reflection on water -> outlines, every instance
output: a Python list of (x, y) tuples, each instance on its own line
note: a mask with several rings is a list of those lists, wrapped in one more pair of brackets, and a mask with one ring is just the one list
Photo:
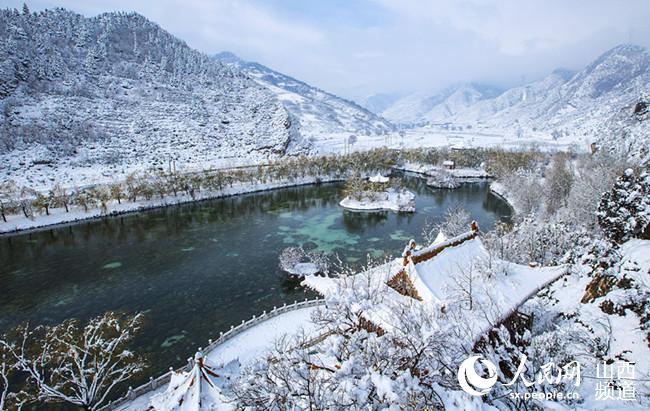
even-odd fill
[(134, 348), (151, 359), (150, 374), (156, 374), (171, 366), (179, 366), (200, 346), (229, 327), (282, 303), (309, 297), (296, 280), (290, 280), (279, 271), (277, 257), (284, 247), (298, 245), (339, 255), (343, 261), (359, 266), (367, 263), (367, 256), (378, 258), (399, 253), (408, 239), (418, 238), (426, 218), (439, 219), (447, 208), (460, 202), (486, 230), (497, 220), (510, 214), (507, 205), (489, 193), (487, 185), (475, 184), (451, 191), (429, 189), (422, 180), (410, 178), (406, 181), (408, 188), (417, 193), (416, 214), (374, 213), (370, 214), (345, 211), (339, 207), (341, 184), (306, 186), (166, 208), (28, 234), (0, 238), (0, 332), (25, 320), (35, 323), (55, 323), (71, 317), (86, 319), (109, 310), (119, 310), (129, 312), (145, 311), (147, 323)]

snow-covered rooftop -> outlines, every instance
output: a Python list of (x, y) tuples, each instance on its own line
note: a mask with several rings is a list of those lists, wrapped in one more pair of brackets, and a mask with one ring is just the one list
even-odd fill
[[(368, 286), (380, 290), (386, 307), (390, 304), (412, 305), (421, 303), (442, 306), (458, 298), (459, 289), (469, 282), (474, 282), (473, 305), (490, 305), (497, 314), (497, 321), (501, 320), (542, 288), (554, 281), (567, 271), (565, 266), (534, 268), (497, 259), (489, 254), (476, 232), (469, 232), (447, 240), (442, 235), (430, 246), (415, 252), (407, 258), (407, 266), (403, 264), (404, 259), (400, 258), (354, 276), (338, 278), (307, 276), (302, 284), (327, 297), (334, 295), (341, 289), (350, 285)], [(392, 319), (383, 313), (390, 311), (379, 305), (365, 308), (359, 313), (369, 321), (388, 332), (392, 327)], [(403, 270), (422, 301), (401, 294), (388, 285), (389, 280), (398, 275)], [(490, 329), (492, 322), (484, 318), (477, 318), (475, 322), (475, 339)]]
[(165, 391), (152, 397), (150, 403), (150, 409), (157, 411), (189, 411), (212, 410), (228, 410), (234, 408), (222, 393), (221, 388), (230, 374), (238, 368), (239, 364), (235, 361), (224, 366), (217, 366), (213, 364), (199, 351), (195, 355), (193, 368), (187, 372), (180, 371), (172, 374), (170, 383)]

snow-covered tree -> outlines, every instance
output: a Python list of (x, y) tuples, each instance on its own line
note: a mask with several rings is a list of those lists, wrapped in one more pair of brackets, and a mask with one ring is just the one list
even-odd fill
[(611, 188), (616, 180), (626, 168), (625, 163), (622, 159), (611, 156), (603, 152), (599, 152), (594, 155), (583, 156), (577, 160), (575, 180), (571, 187), (566, 206), (560, 213), (565, 219), (569, 219), (577, 226), (581, 226), (591, 230), (597, 226), (596, 211), (602, 195)]
[(609, 239), (617, 243), (622, 243), (632, 238), (639, 238), (650, 239), (650, 176), (645, 171), (639, 175), (632, 169), (627, 169), (617, 180), (611, 190), (602, 196), (596, 213), (599, 225)]
[(553, 214), (561, 207), (565, 205), (574, 180), (574, 174), (569, 161), (568, 155), (564, 153), (557, 153), (553, 158), (551, 166), (547, 173), (544, 182), (544, 191), (546, 211), (549, 214)]
[[(459, 363), (468, 353), (466, 345), (454, 341), (461, 325), (457, 321), (443, 322), (440, 307), (424, 305), (414, 300), (411, 305), (389, 299), (374, 282), (347, 275), (349, 270), (343, 269), (337, 291), (327, 297), (327, 303), (314, 312), (312, 320), (323, 333), (317, 336), (304, 334), (291, 339), (281, 339), (268, 355), (244, 369), (239, 379), (234, 381), (230, 389), (238, 407), (272, 410), (299, 409), (396, 409), (422, 410), (443, 408), (445, 388), (457, 389), (456, 371)], [(372, 318), (369, 314), (377, 306), (382, 306), (381, 316), (387, 324)]]
[(43, 209), (44, 210), (46, 215), (49, 215), (49, 211), (51, 203), (50, 204), (51, 199), (47, 196), (40, 192), (35, 192), (35, 197), (32, 202), (33, 206), (42, 213)]
[(57, 326), (39, 326), (31, 329), (28, 325), (19, 326), (0, 338), (0, 349), (5, 352), (9, 363), (16, 370), (25, 376), (29, 385), (27, 391), (33, 400), (48, 403), (66, 403), (90, 410), (96, 410), (102, 406), (116, 387), (143, 370), (145, 366), (144, 361), (129, 350), (128, 345), (142, 325), (142, 315), (123, 316), (110, 312), (90, 320), (83, 326), (80, 321), (73, 319), (67, 320)]
[(9, 368), (6, 362), (4, 357), (1, 359), (3, 363), (0, 363), (0, 410), (6, 410), (5, 404), (7, 400), (7, 396), (9, 392)]
[(545, 265), (555, 265), (563, 262), (565, 258), (568, 258), (579, 239), (588, 234), (579, 228), (560, 220), (554, 218), (545, 220), (534, 214), (529, 214), (511, 228), (505, 225), (500, 225), (482, 237), (488, 249), (499, 258), (517, 263), (526, 264), (533, 262)]
[(447, 209), (441, 222), (436, 222), (427, 218), (424, 228), (421, 230), (425, 245), (430, 245), (441, 231), (446, 237), (450, 238), (469, 231), (469, 229), (471, 218), (469, 212), (463, 208), (460, 204), (454, 206)]
[[(291, 274), (298, 275), (318, 273), (327, 274), (329, 271), (329, 260), (326, 253), (320, 252), (314, 250), (310, 251), (306, 251), (301, 247), (286, 247), (281, 253), (279, 257), (280, 262), (279, 265), (280, 269)], [(302, 272), (299, 266), (301, 264), (305, 265), (302, 270), (306, 270), (308, 272)], [(306, 267), (308, 265), (311, 267)]]
[(10, 213), (11, 206), (15, 200), (15, 197), (18, 191), (16, 184), (12, 180), (0, 182), (0, 215), (5, 223), (7, 220), (6, 215)]
[(68, 194), (66, 189), (59, 184), (56, 184), (50, 192), (49, 194), (50, 202), (53, 207), (64, 207), (66, 212), (70, 212), (69, 211), (70, 196)]

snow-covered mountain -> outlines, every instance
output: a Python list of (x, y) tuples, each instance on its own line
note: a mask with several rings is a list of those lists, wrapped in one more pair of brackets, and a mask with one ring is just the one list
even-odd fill
[(404, 97), (404, 93), (378, 93), (374, 94), (355, 97), (354, 101), (356, 101), (363, 107), (374, 113), (379, 115), (388, 108), (401, 98)]
[(0, 137), (2, 176), (51, 174), (66, 181), (64, 169), (91, 178), (94, 173), (119, 178), (130, 168), (164, 167), (174, 158), (178, 166), (199, 167), (203, 164), (247, 158), (251, 161), (282, 155), (297, 149), (298, 129), (292, 118), (275, 94), (251, 79), (240, 69), (219, 62), (193, 49), (145, 18), (135, 13), (108, 13), (90, 18), (62, 9), (48, 10), (36, 13), (6, 9), (0, 11)]
[(421, 92), (410, 94), (397, 100), (381, 113), (384, 117), (396, 123), (409, 124), (444, 122), (449, 118), (480, 101), (497, 96), (502, 90), (493, 86), (476, 83), (469, 83), (451, 86), (436, 94)]
[(650, 164), (650, 92), (645, 92), (639, 99), (624, 106), (610, 116), (599, 131), (596, 141), (597, 148), (617, 152), (635, 160), (646, 166)]
[(395, 129), (391, 123), (353, 102), (331, 94), (284, 74), (278, 72), (258, 63), (245, 61), (230, 52), (223, 52), (215, 55), (216, 59), (242, 71), (273, 93), (284, 105), (296, 123), (301, 136), (311, 140), (317, 140), (320, 135), (326, 135), (334, 133), (357, 133), (365, 135), (378, 134), (384, 134)]
[(514, 88), (493, 99), (477, 103), (452, 118), (456, 122), (484, 122), (489, 125), (509, 126), (516, 123), (523, 126), (534, 127), (544, 130), (557, 130), (561, 132), (573, 132), (578, 134), (589, 132), (599, 125), (622, 107), (639, 98), (639, 94), (650, 87), (650, 53), (645, 49), (637, 46), (623, 45), (609, 50), (585, 68), (571, 76), (563, 71), (555, 71), (542, 80), (523, 86)]
[(602, 133), (605, 126), (618, 111), (635, 103), (643, 92), (650, 90), (650, 53), (644, 48), (632, 45), (622, 45), (609, 50), (583, 69), (575, 73), (563, 69), (556, 70), (543, 79), (490, 96), (488, 91), (463, 88), (434, 96), (409, 96), (397, 102), (383, 113), (386, 118), (399, 122), (430, 124), (447, 122), (503, 129), (507, 128), (542, 131), (558, 136), (569, 135), (580, 137)]

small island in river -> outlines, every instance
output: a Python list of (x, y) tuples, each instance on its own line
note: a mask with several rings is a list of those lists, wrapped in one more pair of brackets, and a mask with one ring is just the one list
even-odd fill
[(352, 177), (346, 183), (344, 190), (344, 197), (339, 204), (347, 210), (371, 212), (378, 211), (415, 212), (415, 194), (401, 187), (399, 179), (393, 179), (392, 183), (388, 177), (378, 175), (366, 180), (356, 177)]

